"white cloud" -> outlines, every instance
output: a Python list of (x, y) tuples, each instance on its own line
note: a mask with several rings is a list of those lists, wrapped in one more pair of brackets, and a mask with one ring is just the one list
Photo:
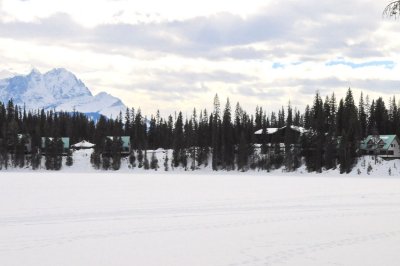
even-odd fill
[[(178, 109), (189, 111), (194, 107), (210, 107), (215, 93), (219, 94), (221, 98), (230, 97), (232, 103), (239, 101), (248, 109), (253, 109), (256, 104), (266, 106), (270, 110), (286, 104), (289, 99), (300, 107), (312, 100), (312, 94), (317, 90), (328, 93), (335, 91), (340, 95), (350, 86), (360, 89), (366, 89), (368, 93), (376, 95), (377, 91), (385, 96), (392, 95), (399, 87), (400, 40), (397, 36), (399, 22), (383, 20), (381, 14), (382, 4), (375, 1), (354, 0), (298, 1), (291, 0), (284, 2), (251, 0), (241, 1), (185, 1), (181, 0), (165, 1), (155, 0), (139, 1), (111, 0), (89, 1), (66, 0), (58, 1), (32, 0), (24, 1), (0, 0), (0, 15), (0, 59), (3, 69), (14, 72), (26, 72), (33, 65), (44, 71), (54, 67), (64, 67), (73, 71), (95, 92), (105, 90), (121, 98), (130, 106), (140, 106), (148, 113), (160, 109), (166, 113)], [(383, 65), (367, 65), (373, 61), (394, 61), (393, 68), (387, 68)], [(335, 60), (340, 60), (349, 64), (326, 65)], [(354, 63), (364, 67), (350, 67)]]

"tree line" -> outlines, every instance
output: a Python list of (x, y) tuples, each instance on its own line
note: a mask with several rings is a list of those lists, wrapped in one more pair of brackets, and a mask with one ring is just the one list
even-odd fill
[[(7, 103), (0, 103), (0, 167), (28, 167), (38, 169), (44, 156), (46, 169), (59, 170), (62, 166), (61, 145), (59, 138), (68, 136), (72, 144), (86, 139), (96, 145), (90, 161), (96, 169), (119, 169), (121, 165), (121, 153), (122, 145), (120, 136), (130, 136), (131, 153), (127, 155), (130, 167), (137, 167), (145, 169), (159, 169), (158, 159), (153, 150), (160, 149), (173, 151), (164, 155), (162, 167), (166, 170), (181, 167), (187, 170), (195, 170), (208, 165), (214, 170), (233, 170), (246, 171), (250, 169), (271, 170), (283, 167), (287, 171), (294, 171), (304, 163), (308, 171), (317, 172), (338, 167), (342, 173), (349, 173), (357, 161), (360, 141), (370, 134), (400, 134), (400, 109), (394, 97), (390, 98), (387, 106), (382, 97), (372, 100), (362, 94), (356, 105), (351, 88), (347, 90), (345, 98), (338, 100), (334, 94), (323, 98), (317, 91), (311, 104), (307, 105), (303, 112), (291, 106), (290, 102), (279, 110), (268, 113), (261, 107), (257, 106), (253, 114), (247, 113), (238, 102), (233, 108), (228, 98), (222, 108), (218, 94), (214, 98), (212, 111), (194, 109), (190, 117), (184, 117), (181, 111), (162, 118), (159, 111), (148, 117), (142, 114), (140, 109), (130, 108), (113, 120), (102, 116), (95, 121), (78, 112), (60, 112), (40, 110), (27, 110), (23, 107), (14, 105), (12, 99)], [(262, 130), (261, 136), (267, 135), (270, 128), (280, 128), (294, 126), (304, 128), (303, 134), (298, 139), (287, 129), (283, 140), (273, 139), (269, 144), (265, 141), (256, 141), (255, 131)], [(31, 139), (32, 152), (26, 154), (24, 150), (25, 140), (22, 136), (29, 135)], [(42, 137), (55, 139), (45, 145), (47, 149), (44, 154), (41, 146)], [(66, 159), (67, 165), (72, 165), (72, 157), (69, 153)], [(106, 136), (115, 136), (112, 140)]]

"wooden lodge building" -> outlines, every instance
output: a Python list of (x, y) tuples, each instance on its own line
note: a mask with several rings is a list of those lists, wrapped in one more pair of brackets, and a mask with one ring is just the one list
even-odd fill
[(266, 144), (279, 143), (284, 143), (286, 134), (290, 134), (289, 142), (292, 144), (298, 143), (301, 135), (305, 133), (307, 130), (301, 127), (293, 126), (289, 126), (291, 127), (283, 126), (285, 127), (277, 128), (266, 128), (266, 132), (264, 133), (262, 128), (254, 133), (255, 135), (255, 141), (257, 144), (268, 143)]
[(376, 155), (380, 157), (388, 159), (395, 158), (400, 158), (400, 143), (399, 138), (395, 135), (369, 135), (366, 139), (361, 142), (360, 147), (361, 154), (366, 155)]

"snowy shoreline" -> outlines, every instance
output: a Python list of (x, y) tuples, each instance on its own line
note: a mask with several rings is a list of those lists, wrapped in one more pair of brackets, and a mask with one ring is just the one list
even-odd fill
[[(157, 155), (159, 164), (159, 170), (146, 170), (136, 167), (130, 168), (128, 158), (122, 158), (121, 163), (121, 168), (118, 170), (108, 170), (94, 169), (90, 162), (90, 152), (82, 150), (73, 152), (73, 159), (74, 163), (71, 167), (66, 166), (64, 161), (61, 170), (57, 171), (52, 171), (46, 170), (44, 166), (37, 170), (33, 170), (28, 167), (22, 168), (10, 168), (0, 170), (0, 177), (2, 173), (59, 173), (78, 173), (115, 174), (144, 174), (180, 175), (184, 174), (193, 175), (204, 175), (204, 174), (216, 176), (221, 175), (244, 175), (267, 176), (313, 176), (317, 177), (321, 176), (328, 177), (389, 177), (400, 177), (400, 159), (386, 160), (379, 158), (375, 161), (374, 156), (366, 156), (360, 157), (356, 165), (350, 173), (346, 174), (340, 174), (339, 168), (327, 170), (323, 170), (321, 173), (313, 172), (308, 172), (304, 165), (293, 172), (287, 172), (282, 168), (269, 171), (263, 170), (254, 170), (250, 169), (247, 171), (230, 170), (232, 171), (223, 170), (213, 171), (210, 164), (206, 167), (202, 166), (201, 168), (193, 170), (189, 169), (186, 170), (181, 167), (173, 169), (170, 166), (168, 172), (163, 169), (163, 156), (161, 152)], [(368, 174), (369, 164), (371, 168)]]

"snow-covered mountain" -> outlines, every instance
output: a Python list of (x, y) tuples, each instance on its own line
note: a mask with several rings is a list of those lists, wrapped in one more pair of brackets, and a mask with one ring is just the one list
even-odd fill
[(0, 80), (0, 101), (6, 102), (13, 98), (14, 103), (20, 106), (25, 105), (26, 108), (34, 110), (43, 108), (47, 110), (52, 109), (59, 111), (76, 111), (84, 113), (99, 114), (114, 118), (119, 115), (120, 111), (124, 112), (126, 107), (121, 100), (109, 94), (102, 92), (94, 96), (83, 82), (77, 78), (74, 74), (62, 68), (57, 68), (43, 74), (34, 68), (28, 75), (18, 75)]
[(15, 76), (15, 74), (7, 70), (0, 70), (0, 79), (10, 78), (14, 76)]

